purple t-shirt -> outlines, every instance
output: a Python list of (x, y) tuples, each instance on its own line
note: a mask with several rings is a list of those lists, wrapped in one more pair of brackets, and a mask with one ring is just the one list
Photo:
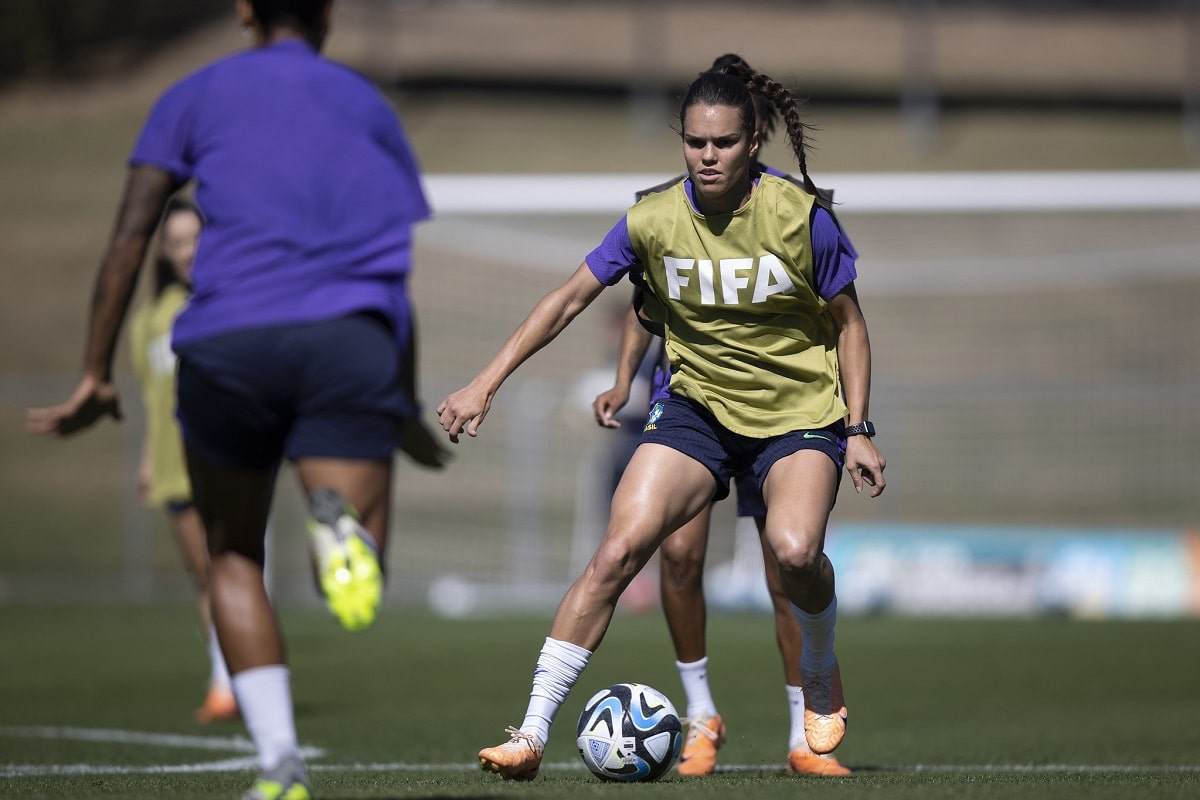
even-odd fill
[(174, 343), (181, 344), (237, 329), (314, 321), (366, 310), (379, 311), (390, 319), (399, 335), (405, 338), (411, 321), (405, 287), (411, 264), (411, 226), (431, 214), (420, 183), (419, 167), (395, 113), (368, 79), (322, 57), (305, 42), (286, 41), (225, 58), (197, 71), (165, 92), (152, 110), (130, 158), (131, 165), (152, 165), (196, 183), (196, 199), (206, 220), (193, 267), (193, 296), (175, 324)]
[[(857, 278), (856, 266), (857, 252), (844, 231), (826, 209), (817, 207), (812, 217), (811, 234), (813, 253), (814, 290), (827, 302)], [(612, 286), (630, 272), (639, 273), (642, 269), (641, 262), (634, 250), (628, 232), (627, 217), (623, 216), (585, 260), (590, 270), (605, 285)], [(661, 367), (656, 369), (652, 384), (651, 404), (666, 397), (670, 375)], [(684, 184), (687, 195), (694, 209), (695, 205), (692, 182), (689, 178)]]

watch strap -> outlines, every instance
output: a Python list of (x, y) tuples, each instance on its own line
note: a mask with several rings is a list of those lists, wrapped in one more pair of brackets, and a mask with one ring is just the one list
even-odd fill
[(845, 431), (845, 436), (848, 437), (862, 435), (866, 436), (870, 438), (874, 437), (876, 433), (875, 427), (871, 421), (863, 421), (855, 424), (846, 426)]

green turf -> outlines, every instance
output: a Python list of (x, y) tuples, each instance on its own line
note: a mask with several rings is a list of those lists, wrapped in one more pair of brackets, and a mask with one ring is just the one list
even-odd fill
[[(558, 719), (542, 776), (534, 784), (507, 784), (472, 768), (474, 751), (503, 738), (503, 726), (520, 722), (535, 654), (547, 627), (544, 619), (451, 621), (401, 614), (387, 615), (366, 635), (343, 634), (323, 612), (285, 610), (301, 741), (324, 752), (311, 760), (316, 788), (322, 798), (579, 797), (749, 797), (876, 798), (1060, 798), (1195, 797), (1200, 791), (1200, 756), (1196, 726), (1200, 710), (1194, 666), (1200, 662), (1200, 627), (1190, 622), (1111, 622), (869, 619), (845, 618), (839, 626), (839, 649), (851, 712), (851, 728), (839, 756), (856, 774), (841, 780), (797, 779), (782, 773), (787, 721), (778, 662), (766, 616), (717, 615), (710, 622), (711, 681), (731, 732), (720, 763), (745, 770), (723, 772), (702, 783), (671, 777), (650, 786), (605, 786), (582, 770), (574, 750), (572, 725), (587, 695), (609, 683), (632, 680), (654, 684), (683, 704), (661, 616), (620, 616)], [(253, 776), (250, 769), (171, 772), (168, 767), (246, 757), (244, 751), (63, 738), (62, 728), (211, 737), (245, 737), (240, 722), (201, 728), (189, 720), (203, 684), (202, 655), (188, 609), (1, 609), (0, 797), (236, 797)], [(78, 774), (47, 774), (55, 766), (75, 768)]]

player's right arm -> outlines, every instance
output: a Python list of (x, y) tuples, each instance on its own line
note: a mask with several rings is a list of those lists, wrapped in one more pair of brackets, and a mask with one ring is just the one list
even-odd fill
[(593, 403), (593, 411), (598, 424), (607, 428), (621, 428), (621, 423), (615, 416), (628, 402), (633, 381), (649, 346), (652, 336), (639, 321), (636, 308), (632, 304), (625, 315), (620, 339), (616, 374), (614, 386), (596, 397)]
[(488, 413), (493, 399), (501, 384), (527, 359), (550, 342), (606, 288), (584, 262), (564, 284), (544, 296), (483, 370), (465, 387), (445, 398), (437, 408), (440, 423), (452, 442), (457, 443), (459, 435), (463, 432), (472, 437), (477, 436), (479, 426)]
[(137, 278), (150, 241), (168, 199), (179, 187), (177, 180), (167, 170), (147, 165), (131, 167), (112, 234), (94, 282), (82, 376), (75, 389), (65, 402), (55, 406), (29, 409), (26, 416), (26, 432), (37, 435), (64, 436), (86, 428), (105, 415), (121, 419), (118, 394), (111, 378), (113, 360), (118, 335), (136, 286)]

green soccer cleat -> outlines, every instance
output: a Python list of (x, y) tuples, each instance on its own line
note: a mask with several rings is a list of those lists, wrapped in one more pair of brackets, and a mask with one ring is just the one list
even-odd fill
[(249, 790), (242, 796), (242, 800), (313, 800), (305, 768), (298, 757), (291, 755), (274, 768), (263, 773)]
[(331, 612), (345, 629), (356, 632), (370, 627), (377, 617), (383, 593), (383, 572), (374, 540), (361, 524), (354, 509), (333, 489), (318, 489), (310, 498), (310, 516), (308, 526), (313, 567), (318, 588)]

